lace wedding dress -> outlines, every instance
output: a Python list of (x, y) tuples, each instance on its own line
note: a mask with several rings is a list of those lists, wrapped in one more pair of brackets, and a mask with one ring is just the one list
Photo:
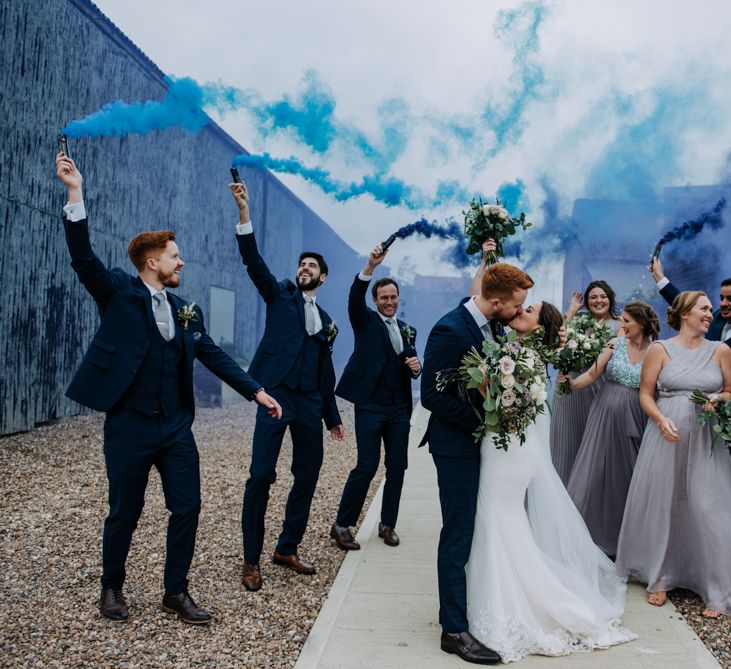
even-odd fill
[(496, 449), (489, 434), (483, 439), (478, 500), (471, 553), (466, 569), (469, 629), (479, 640), (500, 653), (505, 662), (516, 661), (529, 654), (558, 656), (604, 648), (638, 638), (632, 632), (620, 626), (626, 592), (626, 581), (619, 576), (613, 563), (594, 544), (584, 522), (572, 502), (551, 462), (549, 447), (549, 419), (539, 414), (536, 423), (529, 428), (523, 447), (515, 440), (506, 451)]

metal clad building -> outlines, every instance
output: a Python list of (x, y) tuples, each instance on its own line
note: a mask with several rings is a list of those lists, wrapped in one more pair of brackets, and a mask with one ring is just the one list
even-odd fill
[[(2, 65), (0, 191), (1, 251), (0, 348), (3, 364), (0, 392), (0, 435), (30, 429), (41, 422), (82, 410), (62, 395), (99, 323), (95, 305), (71, 271), (60, 215), (66, 191), (54, 176), (55, 137), (61, 127), (119, 98), (128, 102), (165, 97), (164, 74), (91, 3), (85, 0), (15, 0), (0, 3)], [(185, 266), (179, 294), (202, 305), (210, 332), (242, 361), (251, 357), (263, 329), (264, 308), (240, 261), (234, 237), (238, 213), (227, 189), (231, 157), (245, 150), (213, 123), (196, 134), (175, 129), (138, 136), (70, 140), (70, 152), (84, 176), (85, 199), (95, 251), (106, 264), (134, 271), (125, 253), (128, 240), (143, 229), (175, 229)], [(331, 265), (330, 279), (321, 292), (321, 303), (341, 326), (335, 347), (336, 367), (342, 367), (352, 348), (352, 335), (347, 324), (347, 290), (363, 260), (332, 231), (330, 227), (270, 174), (241, 169), (251, 195), (252, 216), (265, 259), (278, 278), (293, 277), (298, 254), (304, 248), (321, 251)]]

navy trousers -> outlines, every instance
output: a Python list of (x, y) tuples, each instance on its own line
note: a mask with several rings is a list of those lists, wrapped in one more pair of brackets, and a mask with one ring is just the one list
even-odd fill
[(468, 632), (465, 567), (470, 555), (478, 493), (480, 462), (479, 458), (455, 458), (432, 454), (437, 472), (442, 519), (442, 526), (438, 550), (438, 580), (440, 604), (439, 620), (445, 632), (450, 633)]
[(193, 416), (188, 409), (181, 408), (170, 416), (157, 415), (151, 416), (132, 410), (123, 409), (108, 412), (104, 426), (104, 451), (109, 488), (109, 514), (104, 523), (102, 588), (121, 589), (126, 577), (125, 564), (133, 534), (143, 509), (145, 492), (151, 467), (156, 467), (161, 477), (166, 506), (171, 513), (168, 524), (164, 585), (166, 594), (173, 595), (183, 592), (187, 587), (187, 575), (194, 554), (195, 540), (201, 503), (200, 494), (199, 456), (191, 428)]
[(335, 523), (343, 527), (355, 526), (362, 510), (370, 484), (379, 466), (382, 440), (384, 445), (385, 479), (381, 515), (381, 523), (389, 528), (396, 526), (404, 475), (408, 465), (408, 442), (410, 423), (407, 405), (386, 405), (374, 403), (364, 403), (355, 406), (355, 429), (357, 445), (357, 462), (355, 467), (350, 473), (343, 491)]
[(268, 390), (269, 394), (279, 402), (283, 411), (281, 420), (273, 419), (261, 405), (258, 410), (253, 440), (251, 465), (243, 496), (242, 525), (245, 561), (250, 564), (258, 564), (263, 548), (265, 528), (265, 519), (270, 487), (276, 480), (276, 467), (285, 431), (289, 427), (293, 445), (293, 453), (291, 469), (294, 479), (287, 501), (282, 531), (279, 537), (276, 551), (283, 555), (295, 555), (306, 530), (312, 500), (316, 487), (323, 458), (322, 397), (318, 390), (305, 392), (280, 385)]

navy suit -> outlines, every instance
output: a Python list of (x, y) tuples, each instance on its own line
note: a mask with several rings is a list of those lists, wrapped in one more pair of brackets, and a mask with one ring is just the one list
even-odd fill
[(102, 587), (120, 589), (125, 579), (125, 563), (131, 540), (144, 504), (144, 495), (150, 469), (154, 465), (160, 473), (167, 507), (171, 514), (168, 526), (165, 572), (165, 590), (168, 595), (180, 594), (187, 588), (187, 573), (193, 556), (200, 503), (200, 480), (197, 448), (191, 430), (194, 413), (193, 384), (193, 362), (195, 357), (245, 397), (252, 400), (259, 385), (216, 345), (206, 332), (200, 307), (194, 307), (195, 319), (184, 324), (176, 315), (186, 302), (167, 291), (175, 323), (175, 333), (169, 343), (163, 338), (155, 322), (150, 291), (139, 278), (118, 269), (108, 270), (93, 252), (86, 219), (75, 223), (64, 219), (65, 233), (74, 271), (97, 304), (102, 321), (67, 391), (70, 398), (88, 407), (107, 413), (104, 429), (104, 452), (109, 484), (109, 513), (104, 526)]
[[(709, 328), (706, 338), (713, 341), (720, 341), (723, 329), (727, 321), (721, 317), (720, 310), (717, 310), (714, 314), (714, 318)], [(671, 306), (676, 296), (681, 292), (671, 283), (669, 283), (660, 290), (660, 294)], [(731, 337), (724, 342), (731, 348)]]
[(322, 420), (328, 429), (341, 424), (334, 393), (335, 377), (331, 354), (336, 331), (332, 318), (317, 304), (323, 329), (313, 335), (308, 335), (305, 324), (303, 292), (290, 280), (277, 281), (259, 253), (254, 233), (237, 235), (239, 250), (250, 277), (266, 304), (266, 320), (265, 331), (250, 366), (250, 372), (264, 384), (268, 393), (278, 400), (283, 410), (282, 420), (275, 420), (265, 411), (258, 411), (253, 441), (250, 476), (246, 483), (242, 513), (242, 529), (244, 541), (244, 560), (250, 564), (258, 564), (263, 547), (265, 518), (270, 486), (276, 481), (276, 466), (285, 430), (289, 427), (293, 445), (292, 471), (294, 480), (287, 502), (283, 527), (276, 550), (281, 555), (294, 555), (305, 531), (323, 457)]
[[(436, 388), (437, 372), (444, 370), (453, 370), (459, 367), (465, 354), (474, 346), (480, 352), (485, 338), (470, 312), (462, 304), (438, 320), (430, 334), (426, 346), (421, 387), (421, 401), (423, 406), (432, 412), (423, 442), (428, 442), (437, 471), (443, 527), (441, 531), (438, 552), (438, 574), (440, 605), (439, 621), (446, 633), (468, 632), (465, 567), (470, 555), (478, 491), (480, 464), (480, 443), (475, 441), (473, 433), (480, 425), (481, 418), (470, 403), (461, 399), (454, 384), (441, 391)], [(482, 399), (477, 391), (468, 391), (473, 394), (471, 403), (481, 411)], [(491, 324), (494, 334), (501, 333)]]
[(387, 527), (395, 527), (405, 471), (408, 463), (408, 439), (412, 407), (411, 380), (417, 377), (404, 362), (404, 358), (416, 356), (415, 346), (416, 330), (404, 322), (396, 319), (402, 338), (402, 354), (396, 354), (390, 339), (387, 327), (379, 313), (366, 306), (365, 299), (370, 282), (356, 276), (350, 290), (348, 305), (349, 319), (354, 332), (354, 349), (336, 389), (336, 394), (355, 404), (355, 427), (358, 457), (356, 466), (350, 473), (344, 488), (336, 520), (337, 526), (348, 527), (356, 525), (366, 498), (368, 489), (379, 465), (381, 439), (384, 445), (386, 473), (380, 522)]

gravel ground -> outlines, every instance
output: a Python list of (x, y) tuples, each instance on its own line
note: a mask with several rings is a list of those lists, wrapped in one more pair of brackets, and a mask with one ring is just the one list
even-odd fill
[[(102, 450), (102, 416), (70, 418), (32, 432), (0, 439), (0, 477), (3, 493), (0, 505), (0, 558), (3, 566), (0, 581), (0, 666), (5, 667), (125, 667), (216, 667), (292, 667), (345, 556), (328, 538), (345, 479), (356, 458), (351, 404), (340, 406), (347, 435), (345, 443), (325, 440), (325, 457), (307, 532), (298, 554), (317, 565), (317, 575), (307, 577), (271, 564), (267, 558), (274, 549), (291, 480), (291, 443), (287, 437), (280, 456), (277, 483), (272, 487), (267, 519), (268, 525), (262, 562), (264, 588), (255, 594), (246, 592), (240, 582), (242, 559), (240, 520), (243, 487), (249, 462), (254, 413), (253, 406), (243, 402), (223, 409), (198, 410), (194, 430), (200, 450), (203, 504), (190, 580), (191, 595), (215, 617), (210, 627), (192, 627), (160, 611), (167, 516), (158, 475), (151, 474), (145, 508), (128, 557), (126, 592), (131, 619), (122, 625), (101, 618), (98, 608), (102, 524), (106, 514), (106, 480)], [(370, 488), (369, 502), (381, 479), (382, 469)]]
[(731, 616), (723, 616), (718, 619), (708, 619), (701, 616), (701, 612), (705, 608), (700, 597), (688, 590), (678, 589), (669, 592), (669, 598), (702, 641), (711, 651), (724, 669), (731, 669)]

